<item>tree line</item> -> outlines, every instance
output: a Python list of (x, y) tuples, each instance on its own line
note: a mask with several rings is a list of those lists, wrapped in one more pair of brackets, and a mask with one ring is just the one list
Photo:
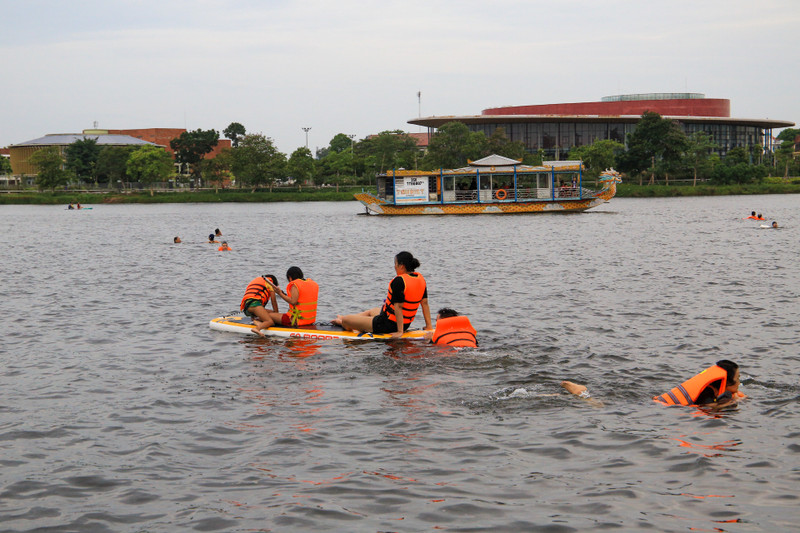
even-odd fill
[[(42, 189), (52, 189), (72, 183), (106, 184), (108, 188), (123, 187), (132, 181), (151, 187), (171, 179), (212, 187), (271, 188), (290, 179), (300, 185), (320, 185), (371, 184), (375, 175), (399, 168), (416, 169), (458, 168), (487, 155), (498, 154), (533, 165), (541, 164), (545, 152), (529, 153), (522, 142), (510, 140), (501, 127), (488, 137), (483, 132), (472, 132), (463, 122), (446, 123), (433, 135), (425, 152), (420, 150), (414, 137), (399, 130), (387, 131), (357, 140), (340, 132), (314, 154), (306, 147), (299, 147), (288, 156), (278, 150), (271, 138), (259, 133), (248, 133), (242, 124), (234, 121), (221, 133), (231, 141), (231, 149), (223, 149), (215, 158), (205, 158), (218, 145), (219, 133), (214, 129), (187, 131), (169, 142), (175, 158), (161, 148), (151, 145), (137, 147), (101, 146), (92, 138), (79, 139), (65, 148), (63, 155), (56, 146), (34, 152), (29, 161), (38, 167), (37, 185)], [(687, 136), (676, 122), (651, 112), (645, 112), (627, 139), (627, 146), (613, 140), (599, 140), (590, 145), (570, 148), (568, 158), (583, 160), (588, 178), (595, 177), (606, 168), (615, 168), (641, 184), (678, 179), (724, 184), (758, 182), (769, 176), (787, 176), (800, 174), (800, 165), (794, 157), (794, 140), (800, 129), (786, 129), (779, 135), (780, 147), (774, 152), (765, 151), (761, 146), (735, 147), (722, 157), (713, 152), (717, 146), (708, 134), (700, 131)]]

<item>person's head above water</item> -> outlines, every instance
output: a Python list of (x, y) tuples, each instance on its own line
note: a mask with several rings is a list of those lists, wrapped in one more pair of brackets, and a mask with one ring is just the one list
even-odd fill
[(413, 272), (420, 266), (420, 262), (409, 252), (405, 251), (402, 251), (395, 256), (395, 262), (397, 266), (403, 266), (407, 272)]
[(221, 232), (219, 228), (218, 228), (216, 229), (215, 230), (215, 235), (220, 236), (222, 235)]
[(775, 221), (773, 221), (771, 225), (774, 228), (778, 228), (778, 223)]
[(754, 211), (752, 211), (751, 213), (752, 214), (750, 215), (755, 217), (756, 216), (756, 212)]
[(721, 360), (716, 363), (716, 365), (726, 371), (727, 375), (725, 391), (718, 391), (720, 395), (727, 391), (733, 393), (738, 392), (739, 382), (739, 368), (737, 363), (729, 360)]
[(450, 308), (440, 308), (437, 313), (437, 317), (438, 319), (454, 317), (459, 316), (459, 313), (454, 310)]
[(215, 234), (209, 234), (208, 238), (210, 242), (211, 241), (214, 241), (215, 236), (213, 235)]
[(301, 269), (296, 266), (291, 266), (287, 271), (286, 276), (288, 281), (292, 281), (296, 279), (304, 279), (303, 273)]
[(182, 242), (180, 238), (181, 237), (175, 236), (173, 242), (176, 243), (180, 243)]

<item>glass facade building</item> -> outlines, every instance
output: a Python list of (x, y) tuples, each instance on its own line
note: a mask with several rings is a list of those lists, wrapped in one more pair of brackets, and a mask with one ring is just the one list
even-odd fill
[(612, 140), (625, 144), (628, 135), (634, 131), (642, 113), (651, 111), (676, 121), (687, 135), (701, 131), (709, 134), (717, 145), (716, 152), (723, 157), (732, 148), (759, 145), (770, 152), (773, 147), (772, 128), (794, 127), (793, 122), (765, 119), (738, 119), (730, 117), (730, 101), (723, 99), (706, 99), (704, 95), (696, 93), (656, 93), (605, 97), (601, 102), (588, 102), (569, 104), (549, 104), (485, 109), (481, 115), (463, 116), (438, 116), (413, 119), (408, 123), (427, 127), (429, 136), (444, 123), (455, 121), (465, 123), (471, 131), (483, 132), (488, 138), (500, 127), (511, 141), (521, 141), (529, 152), (543, 150), (546, 159), (562, 160), (567, 158), (571, 148), (591, 144), (599, 140)]

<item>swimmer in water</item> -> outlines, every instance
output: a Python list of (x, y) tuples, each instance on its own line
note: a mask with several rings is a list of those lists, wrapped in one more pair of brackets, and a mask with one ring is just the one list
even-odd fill
[[(738, 365), (734, 362), (727, 360), (721, 360), (680, 385), (661, 395), (654, 397), (653, 400), (664, 405), (695, 405), (717, 409), (734, 404), (748, 397), (739, 391), (740, 379), (740, 373)], [(586, 386), (567, 381), (562, 381), (561, 386), (570, 393), (585, 399), (592, 398)]]
[(222, 241), (221, 245), (218, 249), (218, 251), (232, 251), (232, 249), (231, 249), (226, 241)]
[(208, 239), (208, 243), (217, 243), (220, 241), (216, 241), (215, 238), (214, 234), (209, 234)]
[(182, 242), (180, 238), (181, 237), (175, 236), (173, 240), (174, 243), (180, 243)]
[(777, 222), (775, 221), (773, 221), (771, 225), (771, 227), (777, 229), (779, 227)]

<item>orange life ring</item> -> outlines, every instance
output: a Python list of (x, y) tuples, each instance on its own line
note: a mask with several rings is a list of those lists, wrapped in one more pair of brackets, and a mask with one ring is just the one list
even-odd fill
[(498, 200), (504, 200), (507, 198), (507, 194), (505, 190), (504, 189), (500, 189), (496, 191), (495, 195)]

